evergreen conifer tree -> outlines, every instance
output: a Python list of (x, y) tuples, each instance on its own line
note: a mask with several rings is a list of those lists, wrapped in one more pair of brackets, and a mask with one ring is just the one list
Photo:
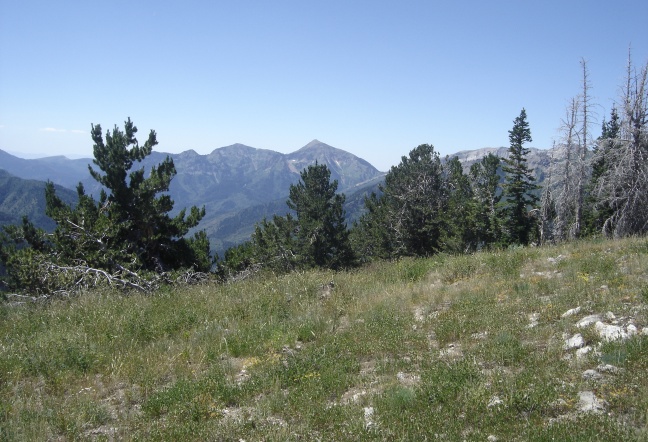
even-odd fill
[(103, 275), (119, 273), (139, 277), (136, 273), (141, 270), (159, 272), (189, 268), (204, 272), (209, 271), (212, 263), (208, 238), (204, 231), (197, 232), (192, 238), (184, 238), (190, 229), (196, 226), (205, 214), (205, 210), (192, 207), (188, 216), (183, 208), (173, 219), (169, 215), (174, 203), (166, 193), (176, 172), (172, 159), (168, 157), (158, 166), (152, 168), (147, 178), (144, 169), (131, 170), (135, 161), (141, 161), (152, 152), (153, 146), (157, 144), (155, 132), (151, 131), (145, 144), (140, 147), (135, 136), (137, 129), (128, 118), (124, 133), (116, 127), (113, 131), (107, 131), (105, 144), (100, 125), (92, 125), (96, 170), (89, 167), (91, 176), (104, 186), (98, 201), (86, 194), (82, 184), (77, 186), (78, 202), (75, 207), (68, 206), (56, 195), (54, 185), (48, 182), (45, 189), (46, 214), (56, 222), (55, 232), (47, 235), (25, 220), (23, 226), (6, 229), (0, 245), (0, 259), (6, 265), (10, 287), (17, 290), (47, 293), (69, 284), (79, 284), (73, 279), (88, 269)]
[(444, 186), (443, 168), (438, 154), (432, 145), (422, 144), (410, 152), (408, 156), (403, 156), (399, 165), (393, 166), (386, 176), (384, 185), (380, 186), (381, 196), (373, 195), (364, 201), (368, 212), (360, 218), (354, 229), (353, 235), (355, 248), (363, 259), (378, 258), (395, 258), (401, 256), (428, 256), (443, 250), (443, 240), (447, 227), (445, 212), (447, 200), (447, 192)]
[(480, 162), (472, 164), (469, 174), (475, 206), (475, 238), (478, 248), (486, 247), (491, 245), (498, 244), (501, 240), (501, 227), (499, 203), (502, 197), (502, 190), (500, 187), (500, 167), (501, 159), (492, 153), (488, 153)]
[(301, 172), (301, 180), (296, 184), (290, 186), (290, 196), (287, 202), (288, 207), (295, 211), (298, 228), (296, 237), (297, 251), (301, 264), (307, 267), (320, 267), (338, 269), (350, 266), (353, 262), (353, 255), (349, 241), (349, 233), (346, 225), (343, 206), (345, 199), (344, 194), (336, 194), (338, 184), (336, 180), (330, 181), (330, 171), (327, 166), (316, 162)]
[(530, 149), (524, 148), (524, 144), (532, 141), (531, 133), (527, 119), (526, 110), (522, 109), (519, 116), (515, 118), (513, 127), (509, 132), (510, 146), (508, 150), (509, 156), (503, 160), (505, 164), (503, 168), (506, 179), (504, 186), (504, 197), (505, 226), (509, 244), (529, 244), (536, 226), (534, 219), (528, 214), (531, 210), (536, 209), (539, 197), (533, 192), (539, 188), (535, 183), (535, 178), (527, 164), (527, 156)]

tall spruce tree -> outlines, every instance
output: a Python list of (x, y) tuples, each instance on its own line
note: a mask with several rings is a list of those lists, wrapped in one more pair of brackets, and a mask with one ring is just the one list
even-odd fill
[(505, 158), (503, 170), (505, 174), (504, 197), (505, 226), (509, 244), (529, 244), (536, 226), (536, 222), (529, 212), (537, 208), (538, 196), (533, 192), (539, 188), (535, 183), (535, 178), (527, 164), (527, 156), (530, 149), (524, 148), (524, 144), (532, 141), (531, 132), (529, 126), (525, 109), (523, 107), (519, 116), (515, 118), (513, 127), (509, 132), (510, 146), (508, 150), (509, 156)]

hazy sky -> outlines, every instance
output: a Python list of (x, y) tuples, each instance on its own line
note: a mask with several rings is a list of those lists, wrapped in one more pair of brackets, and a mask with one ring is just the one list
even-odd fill
[(158, 132), (158, 151), (177, 152), (193, 149), (202, 154), (237, 142), (259, 148), (291, 153), (315, 138), (366, 159), (381, 170), (387, 170), (420, 143), (432, 143), (442, 155), (461, 150), (492, 146), (508, 146), (508, 131), (522, 108), (526, 108), (535, 147), (550, 147), (569, 99), (580, 91), (582, 74), (579, 61), (586, 58), (600, 119), (607, 115), (623, 78), (630, 45), (636, 66), (648, 61), (648, 0), (586, 1), (574, 0), (514, 1), (307, 1), (69, 1), (0, 0), (0, 149), (24, 155), (91, 155), (90, 123), (110, 128), (131, 116), (143, 142), (151, 128)]

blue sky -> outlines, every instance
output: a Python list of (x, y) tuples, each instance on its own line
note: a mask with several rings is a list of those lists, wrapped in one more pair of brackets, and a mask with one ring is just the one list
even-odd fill
[(0, 149), (28, 156), (39, 154), (91, 155), (90, 124), (101, 124), (105, 131), (131, 116), (143, 141), (151, 128), (157, 131), (160, 151), (177, 152), (193, 149), (202, 154), (237, 142), (259, 148), (291, 153), (315, 138), (359, 156), (385, 171), (420, 143), (432, 143), (442, 155), (468, 149), (508, 145), (508, 131), (522, 108), (526, 109), (535, 147), (550, 147), (569, 99), (580, 92), (582, 74), (579, 61), (586, 58), (600, 121), (607, 114), (623, 80), (629, 45), (637, 67), (648, 61), (648, 2), (644, 0), (620, 1), (373, 1), (139, 1), (0, 1)]

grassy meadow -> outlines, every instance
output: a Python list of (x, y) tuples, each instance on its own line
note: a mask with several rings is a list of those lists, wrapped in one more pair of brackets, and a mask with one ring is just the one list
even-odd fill
[[(648, 440), (648, 239), (634, 238), (617, 241), (592, 240), (549, 247), (521, 248), (462, 256), (439, 255), (428, 259), (405, 259), (341, 273), (314, 271), (280, 276), (266, 275), (231, 284), (210, 284), (162, 289), (154, 295), (96, 291), (43, 304), (0, 305), (0, 440), (156, 440), (291, 441), (416, 440), (535, 441)], [(596, 322), (616, 326), (628, 339), (607, 340), (599, 333)], [(578, 333), (582, 343), (570, 347), (565, 341)], [(591, 315), (599, 315), (589, 324), (577, 324)], [(596, 397), (588, 407), (585, 396)]]

